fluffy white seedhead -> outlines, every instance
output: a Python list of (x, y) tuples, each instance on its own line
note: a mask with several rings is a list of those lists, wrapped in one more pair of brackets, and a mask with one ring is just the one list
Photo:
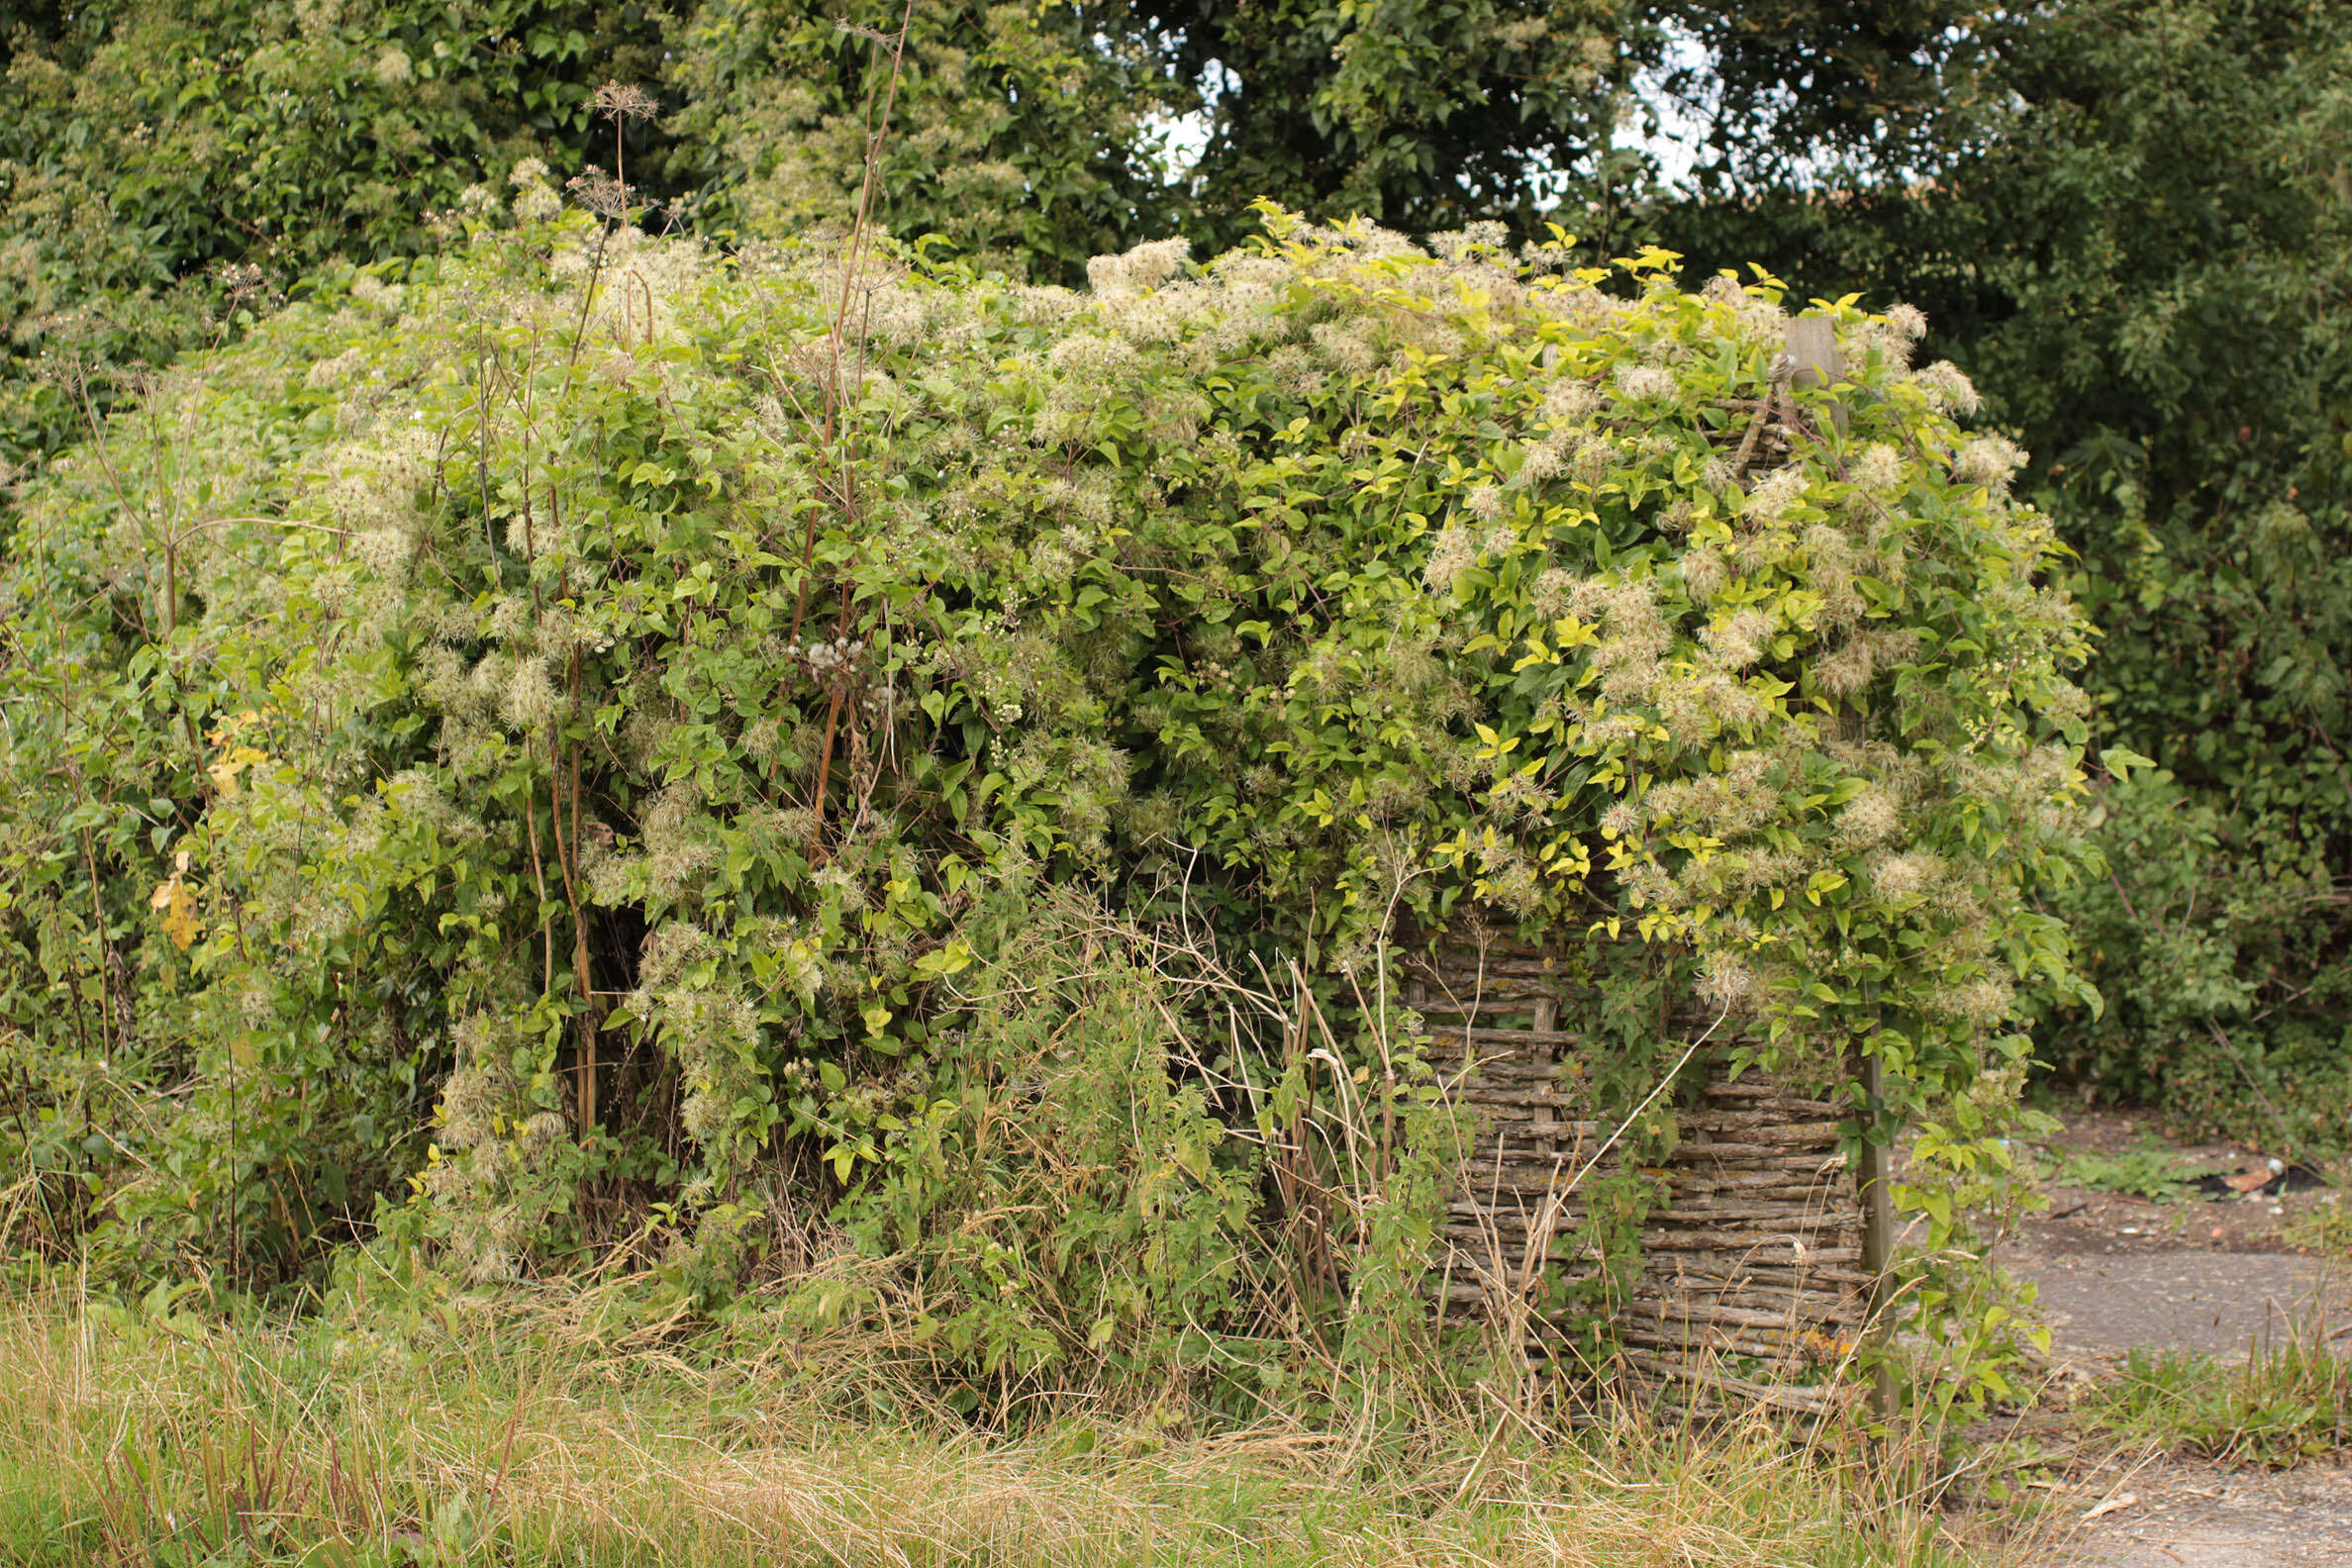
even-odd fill
[(1850, 472), (1854, 483), (1875, 497), (1884, 498), (1892, 495), (1902, 487), (1904, 473), (1902, 456), (1893, 446), (1882, 442), (1874, 442), (1867, 446), (1851, 465)]
[(1754, 526), (1767, 526), (1779, 522), (1807, 495), (1810, 477), (1802, 467), (1793, 465), (1774, 470), (1763, 477), (1747, 497), (1743, 515)]
[(1145, 244), (1123, 253), (1093, 257), (1088, 263), (1088, 280), (1097, 294), (1108, 296), (1130, 294), (1161, 284), (1178, 273), (1190, 257), (1190, 242), (1179, 238)]
[(1677, 383), (1672, 372), (1661, 367), (1638, 365), (1620, 367), (1616, 377), (1620, 396), (1630, 402), (1644, 402), (1667, 399), (1675, 394)]
[(1980, 406), (1980, 399), (1971, 381), (1959, 368), (1948, 361), (1938, 361), (1912, 373), (1911, 380), (1927, 394), (1930, 405), (1936, 412), (1964, 416), (1973, 415)]
[(2014, 443), (1997, 435), (1973, 439), (1964, 444), (1954, 458), (1953, 475), (1965, 483), (1980, 485), (1996, 491), (2006, 491), (2011, 477), (2024, 463), (2027, 454)]

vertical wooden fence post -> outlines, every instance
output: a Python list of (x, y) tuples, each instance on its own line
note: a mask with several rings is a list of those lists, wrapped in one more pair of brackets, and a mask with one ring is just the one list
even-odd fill
[[(1827, 317), (1798, 317), (1787, 324), (1785, 343), (1793, 368), (1791, 386), (1797, 388), (1832, 386), (1845, 378), (1842, 357), (1836, 342), (1834, 324)], [(1847, 430), (1847, 413), (1842, 402), (1830, 404), (1830, 418), (1841, 437)]]
[[(1878, 1351), (1873, 1390), (1874, 1412), (1884, 1421), (1896, 1415), (1898, 1394), (1894, 1370), (1885, 1353), (1891, 1347), (1891, 1328), (1887, 1322), (1894, 1237), (1894, 1216), (1891, 1189), (1891, 1149), (1866, 1137), (1862, 1146), (1858, 1178), (1863, 1217), (1863, 1264), (1871, 1278), (1867, 1335)], [(1883, 1108), (1883, 1064), (1876, 1054), (1864, 1054), (1859, 1063), (1866, 1133), (1877, 1121)]]

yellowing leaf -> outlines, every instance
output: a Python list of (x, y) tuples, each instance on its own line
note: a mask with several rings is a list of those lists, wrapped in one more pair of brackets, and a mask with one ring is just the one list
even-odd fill
[(175, 874), (171, 879), (158, 886), (150, 896), (150, 909), (161, 913), (161, 930), (180, 951), (186, 951), (201, 932), (201, 924), (196, 917), (193, 897), (182, 880)]

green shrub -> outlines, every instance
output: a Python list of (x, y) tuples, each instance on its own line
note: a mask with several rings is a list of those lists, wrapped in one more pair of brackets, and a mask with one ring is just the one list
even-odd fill
[[(1017, 285), (907, 254), (820, 246), (723, 257), (556, 211), (526, 174), (518, 223), (413, 270), (353, 273), (177, 373), (24, 496), (4, 585), (7, 1132), (39, 1177), (14, 1232), (109, 1271), (293, 1279), (371, 1221), (484, 1281), (572, 1267), (647, 1237), (680, 1290), (706, 1302), (742, 1276), (781, 1220), (778, 1189), (831, 1204), (858, 1248), (944, 1301), (948, 1340), (992, 1367), (1143, 1344), (1196, 1309), (1213, 1321), (1243, 1223), (1251, 1144), (1209, 1137), (1212, 1102), (1162, 1076), (1172, 1047), (1215, 1092), (1214, 1121), (1270, 1138), (1307, 1126), (1319, 1179), (1352, 1193), (1323, 1220), (1330, 1355), (1393, 1355), (1467, 1128), (1446, 1114), (1390, 986), (1392, 943), (1447, 923), (1596, 935), (1579, 951), (1602, 991), (1585, 1061), (1633, 1147), (1671, 1136), (1653, 1094), (1695, 1052), (1659, 1037), (1664, 992), (1688, 985), (1752, 1042), (1736, 1054), (1841, 1087), (1850, 1053), (1885, 1062), (1885, 1107), (1857, 1108), (1857, 1136), (1923, 1122), (1920, 1178), (1937, 1247), (1983, 1187), (2027, 1043), (2012, 1029), (2020, 994), (2071, 986), (2062, 931), (2027, 900), (2070, 865), (2083, 702), (2062, 672), (2084, 632), (2040, 572), (2053, 547), (2004, 483), (2016, 454), (1959, 432), (1967, 385), (1948, 366), (1907, 369), (1905, 317), (1831, 308), (1853, 367), (1841, 429), (1775, 369), (1784, 334), (1770, 282), (1684, 294), (1663, 254), (1571, 269), (1563, 245), (1512, 258), (1481, 234), (1442, 238), (1433, 254), (1362, 226), (1310, 230), (1278, 211), (1261, 243), (1190, 267), (1180, 245), (1098, 259), (1091, 294)], [(1067, 902), (1114, 924), (1130, 955), (1180, 929), (1203, 962), (1283, 977), (1281, 1005), (1182, 985), (1163, 1024), (1118, 1021), (1157, 959), (1092, 972)], [(1097, 1100), (1025, 1117), (1033, 1141), (986, 1144), (1018, 1082)], [(987, 1303), (993, 1246), (1028, 1252), (1008, 1288), (1062, 1292), (1062, 1306)], [(1597, 1239), (1622, 1256), (1647, 1190), (1627, 1165)], [(1008, 971), (1039, 998), (988, 1002), (970, 980)], [(1019, 1194), (1044, 1216), (975, 1226)]]
[(2339, 1018), (2352, 979), (2338, 959), (2337, 892), (2321, 845), (2289, 829), (2288, 821), (2226, 811), (2209, 791), (2192, 789), (2167, 770), (2150, 770), (2111, 785), (2098, 797), (2095, 819), (2114, 875), (2078, 883), (2062, 901), (2085, 971), (2106, 998), (2105, 1012), (2062, 1008), (2044, 1031), (2045, 1051), (2067, 1079), (2104, 1096), (2160, 1105), (2195, 1127), (2226, 1131), (2294, 1159), (2340, 1155), (2352, 1137), (2352, 1066)]
[[(1252, 1295), (1259, 1162), (1231, 1151), (1198, 1075), (1170, 1075), (1188, 1056), (1166, 981), (1089, 901), (1016, 891), (1002, 903), (1013, 928), (992, 960), (960, 971), (948, 983), (957, 1027), (936, 1033), (929, 1072), (914, 1072), (898, 1127), (835, 1154), (836, 1173), (870, 1170), (833, 1214), (847, 1245), (839, 1257), (893, 1259), (890, 1270), (814, 1268), (789, 1305), (823, 1328), (853, 1321), (911, 1323), (918, 1353), (952, 1381), (963, 1366), (1024, 1377), (1043, 1368), (1093, 1387), (1214, 1359), (1202, 1324), (1231, 1323)], [(846, 1097), (887, 1093), (879, 1083), (851, 1088), (838, 1066), (819, 1063), (818, 1083)]]

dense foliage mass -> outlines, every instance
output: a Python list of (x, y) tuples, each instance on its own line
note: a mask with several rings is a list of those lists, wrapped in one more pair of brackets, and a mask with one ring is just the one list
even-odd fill
[[(1229, 1321), (1234, 1279), (1264, 1238), (1259, 1141), (1321, 1104), (1362, 1202), (1329, 1223), (1348, 1314), (1411, 1297), (1460, 1125), (1387, 990), (1395, 941), (1448, 922), (1586, 932), (1605, 1011), (1590, 1066), (1602, 1104), (1633, 1108), (1683, 1049), (1655, 1029), (1660, 988), (1683, 978), (1784, 1069), (1824, 1082), (1857, 1050), (1884, 1060), (1893, 1116), (1926, 1122), (1918, 1196), (1946, 1234), (2022, 1077), (2021, 995), (2068, 985), (2063, 932), (2028, 901), (2067, 872), (2085, 704), (2062, 670), (2085, 650), (2045, 518), (2009, 498), (2015, 448), (1955, 428), (1973, 393), (1949, 365), (1908, 369), (1916, 318), (1834, 309), (1852, 379), (1832, 390), (1789, 384), (1778, 287), (1721, 279), (1687, 295), (1657, 254), (1609, 272), (1459, 233), (1427, 252), (1366, 226), (1319, 230), (1272, 211), (1266, 241), (1194, 268), (1177, 242), (1099, 260), (1084, 293), (818, 245), (729, 257), (574, 214), (524, 169), (503, 219), (445, 260), (355, 271), (180, 374), (27, 490), (8, 561), (1, 839), (11, 1137), (42, 1175), (10, 1218), (20, 1240), (95, 1239), (100, 1267), (147, 1274), (182, 1260), (282, 1280), (377, 1217), (461, 1277), (544, 1272), (632, 1234), (667, 1243), (680, 1289), (735, 1280), (819, 1178), (850, 1249), (931, 1282), (923, 1317), (958, 1355), (1020, 1366)], [(1312, 1053), (1265, 1029), (1237, 972), (1289, 974), (1325, 1031)], [(1097, 1298), (1073, 1342), (1034, 1315)]]
[[(1865, 1048), (1886, 1059), (1896, 1118), (1927, 1123), (1920, 1204), (1944, 1240), (1990, 1165), (2027, 1047), (2101, 1092), (2141, 1095), (2297, 1153), (2349, 1139), (2347, 702), (2346, 16), (2293, 0), (2110, 0), (1993, 13), (1940, 0), (1784, 0), (1758, 5), (802, 7), (776, 0), (609, 8), (521, 0), (382, 6), (107, 0), (19, 8), (0, 47), (0, 460), (34, 470), (10, 499), (0, 827), (0, 1086), (31, 1180), (0, 1199), (10, 1237), (129, 1276), (210, 1267), (257, 1284), (305, 1275), (337, 1240), (386, 1225), (454, 1277), (508, 1278), (644, 1245), (669, 1289), (707, 1301), (797, 1250), (817, 1314), (901, 1313), (955, 1366), (1201, 1358), (1201, 1326), (1364, 1346), (1400, 1330), (1455, 1120), (1387, 995), (1390, 944), (1448, 922), (1593, 932), (1597, 1091), (1629, 1106), (1659, 1078), (1659, 992), (1693, 986), (1800, 1073)], [(1858, 383), (1825, 400), (1774, 380), (1780, 301), (1913, 298), (2009, 439), (1956, 432), (1976, 392), (1949, 366), (1907, 374), (1919, 316), (1833, 308)], [(1249, 230), (1258, 195), (1435, 239), (1276, 223), (1271, 243), (1192, 266)], [(1791, 280), (1679, 293), (1668, 254), (1578, 270), (1654, 237), (1704, 275), (1759, 257)], [(1699, 121), (1696, 170), (1674, 190), (1615, 126)], [(2061, 676), (2085, 630), (2036, 572), (2059, 560), (2103, 638), (2091, 715)], [(1342, 1203), (1303, 1235), (1288, 1147), (1303, 1131)], [(1620, 1257), (1645, 1185), (1613, 1169), (1602, 1243)], [(841, 245), (870, 200), (887, 261)], [(2075, 749), (2095, 731), (2116, 766), (2080, 779)], [(2066, 876), (2086, 798), (2095, 875)], [(1587, 238), (1531, 250), (1556, 215)], [(2104, 1009), (2070, 977), (2063, 922)]]

